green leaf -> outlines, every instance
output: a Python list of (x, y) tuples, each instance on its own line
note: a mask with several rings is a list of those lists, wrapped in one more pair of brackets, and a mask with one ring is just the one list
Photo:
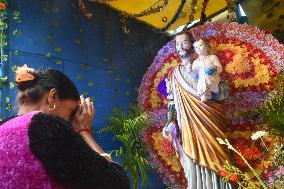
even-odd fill
[(59, 11), (60, 9), (56, 7), (53, 7), (52, 10), (53, 13), (59, 13)]
[(3, 41), (1, 42), (0, 43), (0, 47), (4, 47), (8, 45), (8, 42), (7, 41)]
[(59, 26), (59, 22), (58, 21), (54, 21), (52, 24), (53, 27), (58, 27)]
[(56, 60), (55, 64), (56, 63), (58, 65), (62, 64), (64, 62), (61, 60)]
[(0, 20), (0, 30), (2, 30), (2, 31), (8, 28), (8, 24), (5, 22), (1, 22)]
[(88, 86), (91, 87), (95, 86), (94, 85), (94, 82), (91, 80), (88, 81)]
[(130, 96), (132, 94), (128, 91), (126, 91), (125, 94), (126, 96)]
[(81, 81), (85, 78), (81, 75), (78, 75), (76, 78), (77, 80)]
[(18, 66), (14, 65), (11, 67), (12, 71), (16, 72), (16, 71), (18, 68)]
[(4, 40), (7, 39), (7, 35), (6, 35), (3, 33), (0, 34), (0, 39)]
[(129, 112), (124, 112), (119, 109), (113, 109), (112, 115), (109, 119), (110, 125), (103, 128), (100, 132), (109, 132), (114, 135), (114, 139), (119, 141), (122, 145), (119, 150), (117, 150), (115, 155), (118, 157), (124, 157), (122, 164), (126, 170), (130, 170), (132, 179), (137, 182), (139, 177), (144, 185), (147, 181), (147, 173), (149, 169), (149, 163), (146, 158), (147, 152), (144, 144), (141, 139), (140, 134), (143, 128), (145, 128), (148, 124), (147, 118), (147, 114), (144, 112), (137, 106), (131, 105)]
[(0, 58), (2, 61), (7, 61), (8, 59), (8, 55), (2, 55)]
[(14, 11), (13, 14), (14, 17), (20, 17), (20, 12), (18, 11)]
[(76, 39), (75, 41), (74, 39), (75, 44), (79, 44), (77, 45), (81, 44), (81, 40), (80, 39)]
[(53, 41), (55, 37), (52, 35), (48, 35), (47, 39), (49, 43), (50, 42)]
[(20, 52), (16, 50), (15, 52), (14, 50), (14, 54), (17, 56), (21, 55), (20, 54)]
[(126, 83), (129, 84), (131, 83), (131, 79), (126, 79)]
[(49, 59), (53, 58), (52, 57), (52, 53), (48, 52), (45, 57)]
[(21, 31), (17, 30), (14, 30), (12, 34), (15, 36), (18, 36), (22, 35)]
[(0, 83), (4, 85), (5, 84), (6, 84), (8, 77), (6, 76), (4, 77), (0, 77)]
[(13, 89), (15, 86), (13, 82), (10, 82), (9, 87), (11, 89)]
[(82, 94), (84, 97), (85, 98), (89, 97), (88, 96), (88, 92), (83, 92)]

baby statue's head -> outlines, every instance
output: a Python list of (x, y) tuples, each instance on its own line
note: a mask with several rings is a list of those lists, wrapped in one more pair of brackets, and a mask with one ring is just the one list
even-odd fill
[(193, 44), (195, 52), (200, 56), (207, 56), (209, 51), (209, 49), (206, 43), (203, 39), (201, 39), (197, 41)]

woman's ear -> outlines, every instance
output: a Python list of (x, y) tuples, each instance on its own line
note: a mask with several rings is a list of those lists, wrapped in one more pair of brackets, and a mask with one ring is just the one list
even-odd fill
[(52, 107), (54, 106), (58, 97), (57, 92), (58, 91), (54, 88), (50, 90), (48, 94), (48, 98), (47, 98), (49, 106)]

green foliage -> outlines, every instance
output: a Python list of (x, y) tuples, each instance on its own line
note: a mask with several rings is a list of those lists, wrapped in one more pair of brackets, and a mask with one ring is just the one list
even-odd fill
[(150, 167), (147, 158), (146, 160), (147, 154), (144, 143), (142, 141), (140, 134), (143, 128), (147, 127), (147, 114), (141, 110), (138, 106), (131, 106), (131, 109), (127, 113), (123, 112), (119, 109), (114, 109), (112, 115), (109, 119), (110, 125), (102, 129), (101, 132), (108, 132), (114, 134), (114, 140), (118, 141), (124, 145), (120, 149), (112, 151), (111, 153), (118, 157), (123, 158), (123, 165), (125, 169), (130, 170), (133, 183), (133, 188), (136, 189), (138, 188), (138, 177), (141, 177), (142, 185), (146, 184), (147, 180), (148, 180), (147, 173)]
[(15, 72), (16, 72), (16, 71), (18, 68), (18, 66), (14, 65), (12, 66), (11, 67), (12, 71)]
[(232, 165), (227, 161), (226, 161), (223, 167), (223, 169), (227, 174), (227, 175), (223, 177), (223, 180), (230, 182), (230, 175), (233, 174), (237, 174), (238, 178), (236, 182), (237, 182), (238, 186), (238, 189), (255, 189), (260, 187), (258, 187), (258, 183), (253, 177), (253, 175), (250, 175), (248, 172), (244, 173), (238, 168), (236, 166)]
[(6, 76), (4, 77), (0, 77), (0, 90), (4, 84), (5, 85), (8, 79), (8, 77)]
[(12, 82), (10, 82), (9, 87), (11, 90), (15, 87), (14, 83)]
[(17, 30), (14, 30), (12, 34), (15, 36), (19, 36), (22, 35), (21, 31), (20, 31), (16, 29)]
[(10, 99), (11, 98), (7, 97), (5, 99), (6, 106), (6, 110), (11, 111), (12, 107), (10, 103)]
[(18, 11), (14, 11), (13, 14), (13, 21), (17, 23), (20, 23), (21, 21), (20, 16), (20, 12)]
[(284, 74), (282, 74), (276, 79), (272, 80), (276, 89), (271, 92), (270, 92), (269, 96), (265, 103), (256, 109), (255, 111), (249, 112), (247, 114), (249, 117), (258, 122), (261, 122), (260, 126), (263, 126), (272, 129), (273, 133), (281, 137), (284, 137), (284, 87), (283, 83), (284, 79)]

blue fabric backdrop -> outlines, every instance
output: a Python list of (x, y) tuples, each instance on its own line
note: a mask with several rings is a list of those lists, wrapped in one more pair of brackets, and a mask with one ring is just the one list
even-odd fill
[[(111, 115), (112, 109), (116, 107), (127, 109), (129, 103), (136, 101), (137, 91), (142, 77), (160, 46), (166, 42), (167, 37), (160, 34), (156, 34), (147, 27), (134, 21), (128, 21), (128, 28), (130, 31), (127, 35), (122, 31), (119, 14), (104, 6), (98, 4), (94, 9), (94, 19), (89, 21), (81, 15), (78, 8), (77, 1), (67, 0), (51, 0), (47, 1), (41, 0), (10, 0), (9, 7), (10, 14), (8, 22), (9, 26), (8, 33), (10, 44), (6, 50), (9, 55), (9, 60), (1, 66), (2, 74), (9, 77), (8, 83), (14, 82), (14, 73), (11, 68), (14, 65), (20, 65), (27, 64), (31, 67), (38, 68), (45, 68), (50, 67), (62, 71), (72, 79), (81, 92), (95, 98), (96, 117), (93, 126), (96, 131), (105, 126), (107, 117)], [(7, 85), (1, 89), (1, 118), (15, 114), (16, 110), (15, 96), (16, 92), (14, 87), (11, 91)], [(111, 140), (111, 136), (106, 134), (102, 135), (95, 133), (94, 136), (98, 142), (107, 151), (119, 147)], [(149, 178), (149, 184), (144, 188), (164, 188), (160, 178), (155, 175), (151, 174)], [(19, 10), (21, 14), (21, 23), (15, 23), (12, 19), (12, 10)], [(7, 102), (5, 102), (6, 97), (10, 98), (11, 111), (6, 111)], [(21, 35), (13, 35), (14, 30), (19, 30)]]

